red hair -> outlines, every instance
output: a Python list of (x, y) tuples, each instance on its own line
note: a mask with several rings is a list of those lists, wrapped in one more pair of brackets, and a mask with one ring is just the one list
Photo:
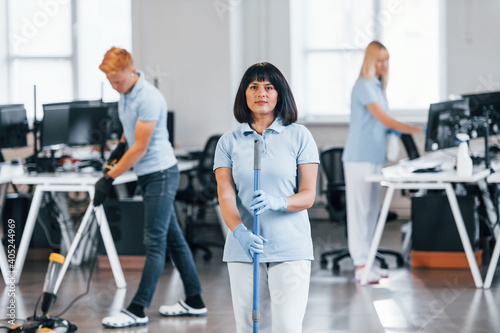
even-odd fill
[(110, 48), (105, 54), (102, 62), (99, 69), (107, 75), (116, 73), (125, 69), (132, 68), (133, 66), (133, 60), (131, 54), (127, 50), (115, 47)]

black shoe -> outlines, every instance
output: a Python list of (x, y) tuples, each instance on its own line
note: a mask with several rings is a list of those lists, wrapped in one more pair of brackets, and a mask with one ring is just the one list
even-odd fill
[(398, 219), (398, 214), (394, 212), (390, 211), (389, 210), (387, 217), (386, 222), (393, 221)]

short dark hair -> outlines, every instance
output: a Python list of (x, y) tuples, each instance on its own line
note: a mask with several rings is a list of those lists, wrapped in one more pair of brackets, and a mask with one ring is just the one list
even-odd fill
[(236, 120), (240, 123), (254, 123), (253, 113), (248, 107), (246, 99), (246, 91), (251, 82), (257, 81), (262, 82), (268, 80), (274, 87), (278, 94), (277, 104), (274, 110), (274, 116), (279, 117), (283, 120), (283, 124), (286, 126), (297, 121), (297, 109), (291, 89), (282, 73), (273, 65), (267, 62), (261, 62), (253, 65), (247, 69), (242, 78), (236, 96), (233, 109)]

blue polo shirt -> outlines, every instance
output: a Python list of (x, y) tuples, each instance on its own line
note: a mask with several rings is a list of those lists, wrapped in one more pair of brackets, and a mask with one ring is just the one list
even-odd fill
[(383, 91), (382, 83), (379, 79), (374, 77), (372, 80), (368, 80), (363, 77), (359, 77), (353, 88), (351, 96), (351, 110), (348, 137), (347, 138), (343, 154), (343, 161), (350, 162), (373, 162), (377, 163), (386, 161), (387, 127), (374, 117), (367, 108), (367, 105), (377, 102), (387, 112), (389, 112), (387, 99)]
[(129, 148), (135, 144), (135, 128), (138, 120), (147, 122), (156, 121), (156, 126), (153, 133), (146, 152), (134, 166), (135, 173), (139, 176), (148, 174), (169, 168), (177, 163), (173, 149), (168, 139), (167, 120), (167, 105), (163, 96), (160, 91), (146, 80), (143, 71), (137, 71), (139, 78), (132, 90), (129, 94), (120, 94), (120, 98), (118, 106), (119, 117), (121, 122), (126, 140)]
[[(254, 139), (262, 140), (260, 184), (263, 191), (274, 196), (290, 196), (297, 193), (296, 180), (299, 164), (319, 163), (319, 159), (317, 147), (311, 134), (303, 125), (293, 124), (283, 126), (281, 119), (277, 118), (270, 127), (263, 132), (262, 136), (257, 133), (246, 123), (240, 125), (237, 129), (222, 136), (218, 143), (215, 155), (214, 170), (221, 167), (231, 168), (237, 196), (237, 207), (243, 223), (249, 230), (253, 230), (253, 211), (249, 208), (254, 190)], [(276, 262), (313, 259), (313, 250), (308, 212), (304, 210), (299, 212), (267, 211), (260, 215), (261, 235), (269, 241), (264, 244), (264, 251), (260, 258), (261, 262)], [(251, 262), (236, 238), (230, 232), (226, 239), (223, 260), (227, 262)]]

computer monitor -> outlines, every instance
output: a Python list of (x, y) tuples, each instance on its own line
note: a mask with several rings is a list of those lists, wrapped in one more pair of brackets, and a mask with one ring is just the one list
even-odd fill
[[(0, 149), (5, 148), (12, 148), (27, 147), (27, 135), (29, 131), (29, 128), (27, 120), (26, 111), (23, 104), (12, 104), (10, 105), (0, 105)], [(0, 150), (0, 162), (4, 162), (4, 158)]]
[(471, 135), (472, 123), (471, 113), (469, 107), (469, 99), (463, 99), (430, 104), (425, 143), (425, 151), (428, 152), (458, 146), (459, 143), (455, 135), (462, 132)]
[(29, 130), (26, 113), (26, 111), (23, 104), (13, 104), (9, 105), (0, 105), (0, 148), (12, 148), (27, 147), (27, 140), (26, 136)]
[(489, 120), (489, 135), (496, 135), (500, 134), (500, 90), (495, 92), (490, 92), (474, 94), (462, 94), (462, 98), (469, 98), (469, 105), (471, 116), (474, 120), (472, 126), (473, 135), (477, 137), (484, 137), (486, 127), (484, 123), (485, 117), (486, 115)]
[(91, 106), (89, 105), (71, 105), (69, 111), (67, 144), (71, 146), (96, 145), (104, 145), (108, 137), (110, 123), (110, 119), (108, 116), (108, 108), (104, 105)]
[(103, 103), (108, 109), (108, 116), (110, 120), (110, 124), (109, 128), (108, 139), (113, 140), (119, 140), (123, 134), (123, 130), (122, 125), (119, 118), (118, 111), (118, 102), (112, 102), (108, 103)]
[(41, 123), (40, 138), (42, 150), (52, 150), (60, 148), (68, 143), (69, 117), (70, 103), (57, 103), (53, 104), (43, 104), (44, 116)]
[(121, 137), (121, 126), (116, 112), (116, 120), (113, 120), (113, 109), (116, 109), (116, 103), (103, 103), (100, 101), (72, 101), (74, 102), (57, 103), (47, 104), (43, 105), (44, 113), (44, 117), (41, 124), (41, 146), (43, 150), (52, 149), (57, 149), (64, 145), (74, 146), (85, 145), (103, 145), (113, 131), (119, 132)]

